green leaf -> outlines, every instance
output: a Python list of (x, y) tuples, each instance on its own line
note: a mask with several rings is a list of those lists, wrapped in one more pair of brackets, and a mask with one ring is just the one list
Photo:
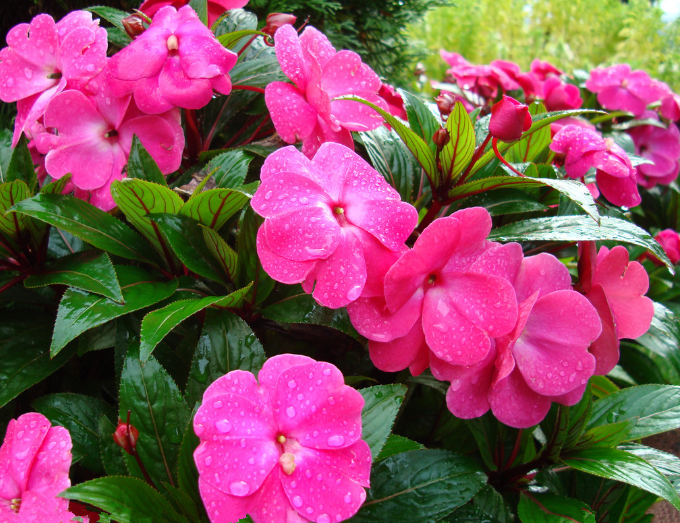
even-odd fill
[(594, 402), (591, 416), (588, 426), (590, 428), (637, 418), (637, 421), (628, 434), (627, 440), (633, 440), (672, 430), (680, 427), (680, 387), (667, 385), (641, 385), (643, 386), (630, 387), (608, 395)]
[[(506, 158), (510, 163), (531, 162), (537, 159), (542, 152), (550, 145), (552, 139), (549, 125), (527, 136), (524, 136), (509, 149)], [(540, 114), (546, 114), (546, 109), (542, 102), (535, 102), (529, 105), (529, 111), (533, 119)]]
[(0, 183), (6, 182), (7, 169), (8, 169), (13, 151), (12, 144), (13, 133), (11, 129), (6, 128), (0, 130)]
[(191, 412), (176, 384), (164, 368), (152, 357), (143, 366), (134, 350), (129, 350), (121, 373), (119, 400), (120, 404), (119, 415), (123, 420), (127, 415), (127, 411), (131, 409), (131, 424), (138, 429), (140, 434), (137, 444), (137, 451), (149, 474), (155, 482), (169, 482), (172, 486), (176, 486), (174, 473), (177, 469), (178, 458), (185, 427), (189, 421)]
[(149, 274), (139, 268), (127, 266), (117, 266), (116, 271), (121, 287), (124, 303), (117, 303), (107, 298), (72, 288), (66, 291), (63, 296), (58, 309), (51, 349), (52, 355), (56, 355), (66, 344), (87, 330), (107, 322), (122, 315), (141, 309), (168, 298), (175, 290), (177, 286), (177, 279), (166, 282), (154, 281)]
[(122, 20), (130, 15), (131, 13), (126, 12), (107, 6), (96, 6), (87, 8), (84, 10), (92, 12), (100, 16), (125, 33), (125, 29), (123, 25)]
[(127, 174), (128, 178), (145, 180), (162, 186), (167, 187), (167, 182), (154, 159), (145, 148), (137, 136), (134, 134), (127, 165)]
[(167, 239), (162, 234), (157, 224), (146, 216), (151, 213), (162, 213), (173, 214), (178, 213), (184, 204), (183, 200), (173, 191), (168, 188), (146, 180), (128, 178), (121, 181), (115, 180), (111, 186), (111, 192), (113, 199), (132, 225), (138, 230), (169, 263), (175, 263), (176, 259), (168, 245)]
[(465, 421), (473, 436), (478, 446), (482, 458), (487, 467), (491, 470), (497, 470), (498, 466), (494, 459), (494, 449), (496, 444), (497, 434), (497, 423), (494, 417), (487, 413), (486, 415)]
[(42, 193), (57, 194), (61, 194), (73, 176), (69, 173), (68, 173), (57, 180), (43, 186), (40, 191)]
[(251, 59), (237, 63), (229, 73), (233, 86), (246, 85), (256, 87), (264, 88), (269, 84), (275, 81), (285, 81), (288, 79), (282, 71), (274, 52), (267, 49), (265, 52), (260, 53), (257, 59)]
[(247, 323), (231, 312), (211, 308), (207, 312), (203, 328), (192, 363), (186, 390), (187, 402), (192, 405), (201, 400), (204, 392), (211, 383), (223, 375), (233, 370), (244, 370), (256, 374), (265, 362), (265, 355), (261, 344)]
[[(663, 362), (667, 362), (675, 371), (675, 373), (680, 374), (680, 324), (674, 313), (669, 309), (661, 304), (654, 302), (654, 316), (650, 328), (645, 334), (635, 341), (656, 355), (660, 356)], [(666, 375), (665, 365), (659, 365), (661, 371)]]
[(651, 523), (653, 515), (648, 513), (649, 508), (658, 501), (658, 497), (637, 488), (628, 486), (626, 490), (619, 498), (609, 512), (609, 523)]
[(637, 420), (635, 417), (627, 420), (611, 424), (593, 427), (584, 433), (578, 441), (574, 448), (578, 449), (593, 448), (597, 447), (606, 448), (614, 448), (627, 439), (631, 429), (635, 424)]
[(590, 417), (592, 410), (592, 395), (590, 391), (591, 384), (589, 384), (580, 401), (575, 405), (569, 407), (569, 423), (566, 438), (563, 445), (563, 449), (568, 449), (574, 446), (581, 436)]
[(20, 180), (24, 182), (32, 194), (37, 189), (37, 179), (32, 158), (28, 147), (28, 143), (26, 137), (22, 135), (12, 154), (9, 166), (4, 181), (8, 182), (12, 182), (16, 180)]
[(642, 458), (664, 475), (670, 478), (674, 481), (680, 478), (680, 458), (672, 454), (667, 453), (655, 448), (650, 447), (634, 443), (627, 443), (620, 446), (619, 449)]
[(473, 499), (474, 504), (485, 514), (492, 517), (495, 522), (502, 523), (510, 523), (514, 520), (514, 516), (512, 510), (508, 505), (501, 494), (490, 485), (487, 484), (477, 493)]
[(47, 263), (40, 268), (40, 272), (27, 278), (24, 283), (27, 288), (34, 288), (57, 284), (66, 285), (94, 293), (100, 294), (117, 302), (122, 302), (123, 298), (118, 280), (113, 266), (107, 254), (93, 250), (89, 250), (70, 255)]
[[(234, 189), (240, 187), (244, 182), (248, 172), (249, 165), (253, 157), (242, 150), (229, 150), (225, 152), (217, 151), (221, 154), (212, 157), (206, 167), (207, 172), (213, 172), (212, 178), (218, 188)], [(205, 153), (201, 153), (198, 158), (203, 161)]]
[(160, 521), (174, 523), (188, 523), (186, 519), (175, 512), (165, 497), (142, 480), (130, 477), (111, 476), (99, 478), (81, 483), (70, 488), (60, 494), (64, 498), (89, 504), (110, 514), (114, 520), (120, 523), (151, 523)]
[(413, 180), (420, 176), (421, 169), (415, 159), (394, 130), (389, 130), (383, 125), (374, 130), (360, 133), (362, 139), (374, 168), (383, 175), (387, 182), (398, 191), (403, 201), (411, 201), (413, 188)]
[(208, 0), (190, 0), (189, 4), (196, 13), (203, 24), (207, 26), (208, 24)]
[(644, 460), (632, 454), (616, 449), (593, 448), (571, 453), (561, 457), (561, 461), (566, 465), (586, 473), (632, 485), (664, 498), (680, 510), (680, 498), (668, 480), (656, 469)]
[(40, 316), (34, 316), (30, 318), (14, 316), (4, 312), (0, 325), (0, 360), (2, 364), (0, 368), (0, 407), (4, 406), (22, 392), (51, 375), (67, 362), (76, 352), (76, 345), (72, 344), (55, 357), (51, 359), (49, 349), (53, 326), (51, 318)]
[(222, 228), (226, 221), (242, 208), (250, 199), (249, 195), (237, 190), (231, 189), (211, 189), (196, 195), (186, 202), (180, 210), (180, 214), (192, 218), (201, 224), (217, 231)]
[(283, 299), (268, 306), (261, 311), (264, 318), (285, 323), (296, 323), (321, 325), (333, 328), (358, 339), (359, 335), (352, 325), (345, 308), (335, 309), (326, 308), (318, 304), (311, 295), (303, 292)]
[(398, 89), (398, 92), (401, 96), (403, 100), (410, 128), (428, 145), (433, 154), (436, 150), (436, 146), (433, 141), (433, 137), (436, 131), (442, 127), (437, 117), (429, 108), (427, 104), (416, 95), (409, 92), (403, 89)]
[(247, 206), (240, 224), (240, 231), (237, 242), (238, 261), (237, 266), (237, 285), (244, 286), (251, 282), (253, 282), (251, 303), (256, 305), (260, 303), (270, 294), (274, 287), (275, 282), (263, 269), (257, 254), (256, 239), (257, 231), (262, 220), (254, 212), (251, 206)]
[(208, 248), (220, 265), (224, 273), (228, 275), (231, 281), (235, 281), (238, 259), (238, 255), (220, 236), (215, 230), (204, 226), (201, 226), (205, 242)]
[(0, 233), (5, 233), (10, 235), (14, 239), (18, 238), (21, 230), (24, 228), (24, 216), (17, 213), (7, 213), (7, 211), (17, 203), (30, 197), (30, 191), (24, 180), (16, 180), (11, 182), (0, 184)]
[(365, 402), (362, 412), (362, 438), (369, 444), (374, 461), (378, 457), (390, 433), (397, 414), (407, 391), (407, 387), (401, 384), (393, 384), (389, 385), (379, 385), (359, 390)]
[(389, 113), (377, 106), (361, 98), (349, 95), (336, 98), (336, 100), (343, 100), (359, 102), (372, 108), (380, 114), (401, 138), (406, 146), (411, 152), (427, 174), (434, 188), (439, 187), (439, 172), (437, 168), (435, 156), (426, 143), (417, 133), (410, 129)]
[(567, 498), (547, 493), (546, 494), (530, 493), (522, 493), (518, 507), (518, 514), (521, 521), (525, 523), (596, 523), (595, 512), (589, 506), (582, 502), (575, 499)]
[(420, 450), (425, 448), (422, 444), (399, 435), (390, 434), (387, 439), (380, 453), (375, 460), (376, 461), (384, 459), (394, 455), (415, 450)]
[(534, 189), (538, 187), (549, 187), (563, 194), (575, 203), (596, 221), (601, 220), (596, 205), (586, 186), (577, 180), (568, 180), (510, 176), (494, 176), (472, 181), (453, 188), (449, 193), (449, 197), (455, 201), (492, 190), (510, 187), (523, 190)]
[(240, 40), (245, 37), (251, 37), (251, 39), (253, 35), (259, 35), (268, 38), (268, 35), (259, 31), (255, 30), (244, 29), (236, 32), (228, 33), (222, 35), (217, 38), (220, 43), (227, 49), (233, 49)]
[(443, 171), (448, 180), (454, 180), (466, 168), (473, 156), (475, 149), (475, 137), (474, 128), (466, 110), (460, 101), (456, 101), (453, 109), (448, 118), (446, 127), (450, 137), (450, 141), (441, 149), (440, 157)]
[(104, 470), (100, 455), (99, 416), (104, 415), (115, 420), (115, 410), (113, 406), (99, 399), (79, 394), (64, 393), (42, 396), (33, 402), (31, 407), (48, 418), (52, 424), (62, 426), (68, 429), (72, 439), (74, 460), (79, 460), (80, 464), (89, 470), (97, 474), (103, 474)]
[(156, 258), (152, 249), (131, 229), (119, 220), (84, 201), (73, 197), (57, 194), (39, 194), (32, 198), (19, 202), (11, 210), (26, 214), (64, 230), (100, 249), (124, 258), (143, 261), (152, 261)]
[(149, 216), (160, 228), (175, 253), (186, 267), (201, 276), (219, 282), (227, 281), (227, 276), (221, 271), (221, 266), (214, 261), (209, 253), (209, 249), (204, 239), (201, 228), (198, 222), (192, 218), (179, 214), (154, 214)]
[[(111, 476), (120, 475), (127, 475), (128, 473), (122, 454), (123, 450), (117, 444), (112, 437), (117, 427), (105, 415), (99, 416), (98, 429), (101, 461), (107, 475)], [(115, 420), (117, 416), (111, 418)]]
[(407, 513), (409, 521), (432, 521), (440, 519), (471, 499), (482, 487), (486, 482), (486, 477), (479, 465), (471, 459), (443, 450), (419, 450), (392, 456), (373, 464), (371, 476), (371, 487), (365, 502), (357, 514), (351, 519), (351, 523), (384, 523), (402, 521)]
[[(188, 494), (194, 501), (202, 512), (204, 512), (203, 504), (198, 487), (198, 480), (199, 474), (195, 462), (193, 458), (193, 454), (200, 442), (194, 431), (192, 419), (190, 420), (185, 429), (179, 453), (178, 466), (178, 484), (180, 489)], [(195, 409), (191, 419), (195, 417)]]
[(586, 216), (556, 216), (558, 217), (539, 218), (517, 222), (492, 230), (488, 239), (494, 241), (508, 242), (513, 241), (562, 241), (566, 242), (602, 240), (614, 240), (641, 246), (650, 250), (672, 270), (673, 266), (658, 243), (654, 240), (648, 232), (630, 222), (606, 216), (601, 216), (599, 225)]

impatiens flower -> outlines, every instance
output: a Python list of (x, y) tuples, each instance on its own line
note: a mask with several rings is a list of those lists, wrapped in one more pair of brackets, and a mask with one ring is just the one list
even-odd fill
[(18, 24), (7, 33), (7, 47), (0, 50), (0, 100), (7, 102), (18, 101), (13, 143), (15, 147), (26, 125), (30, 125), (41, 117), (48, 103), (55, 95), (64, 90), (69, 82), (91, 78), (99, 74), (105, 65), (107, 46), (107, 31), (99, 26), (99, 20), (93, 20), (91, 12), (73, 11), (57, 24), (50, 15), (40, 14), (29, 23)]
[(54, 97), (47, 108), (44, 117), (44, 127), (56, 130), (56, 134), (41, 133), (36, 139), (38, 151), (46, 155), (45, 168), (52, 177), (58, 179), (68, 173), (73, 175), (71, 180), (77, 189), (76, 196), (83, 198), (87, 195), (92, 204), (104, 210), (111, 210), (116, 205), (110, 194), (110, 184), (125, 177), (124, 170), (132, 143), (133, 135), (137, 135), (141, 142), (157, 163), (162, 173), (169, 174), (179, 167), (184, 146), (184, 137), (177, 108), (160, 115), (148, 115), (139, 111), (129, 97), (115, 98), (110, 91), (104, 73), (85, 87), (89, 96), (79, 90), (67, 90)]
[(619, 357), (619, 340), (625, 338), (635, 339), (641, 336), (649, 329), (654, 313), (653, 301), (645, 296), (649, 286), (649, 276), (640, 263), (629, 260), (629, 252), (622, 246), (617, 246), (610, 250), (603, 246), (597, 254), (595, 242), (583, 242), (579, 247), (579, 288), (596, 308), (601, 318), (603, 326), (602, 334), (591, 347), (590, 351), (596, 358), (595, 375), (605, 375), (617, 364)]
[(72, 444), (68, 430), (59, 426), (52, 427), (50, 421), (39, 413), (27, 413), (10, 422), (0, 452), (0, 520), (9, 523), (63, 523), (71, 521), (74, 515), (68, 511), (68, 499), (55, 497), (70, 486), (69, 471), (72, 460), (71, 450)]
[(559, 154), (564, 155), (564, 166), (567, 176), (575, 179), (584, 177), (588, 170), (595, 167), (601, 163), (603, 153), (606, 148), (604, 141), (601, 135), (594, 130), (590, 130), (576, 125), (568, 125), (563, 127), (556, 133), (550, 146), (551, 150)]
[(489, 123), (489, 132), (493, 137), (503, 141), (510, 142), (519, 139), (524, 131), (528, 131), (532, 124), (532, 118), (527, 106), (510, 97), (504, 95), (500, 101), (492, 106), (491, 111), (491, 117)]
[(549, 77), (543, 85), (543, 96), (545, 105), (548, 111), (558, 111), (576, 109), (582, 107), (583, 101), (580, 95), (580, 91), (578, 87), (574, 85), (565, 83), (557, 77)]
[(377, 94), (386, 102), (388, 112), (392, 115), (407, 121), (407, 116), (402, 96), (398, 93), (394, 87), (388, 84), (383, 84)]
[(659, 84), (651, 79), (647, 73), (641, 70), (631, 71), (629, 64), (620, 64), (605, 68), (596, 68), (591, 71), (589, 79), (585, 83), (587, 89), (597, 94), (598, 101), (605, 109), (627, 111), (639, 117), (646, 109), (647, 105), (660, 99), (663, 91)]
[[(674, 229), (666, 229), (659, 232), (654, 238), (661, 246), (663, 248), (671, 263), (676, 264), (680, 261), (680, 236)], [(662, 265), (664, 264), (653, 255), (648, 255), (649, 259), (657, 265)]]
[(400, 370), (413, 365), (416, 374), (428, 366), (428, 349), (437, 357), (453, 365), (471, 366), (485, 359), (492, 348), (491, 338), (506, 335), (514, 328), (517, 318), (517, 302), (512, 285), (505, 277), (496, 275), (498, 269), (521, 259), (521, 249), (518, 245), (504, 246), (485, 240), (491, 228), (491, 217), (485, 209), (476, 207), (459, 211), (448, 217), (435, 220), (417, 239), (412, 250), (405, 252), (386, 273), (384, 280), (384, 296), (363, 297), (347, 307), (355, 329), (369, 339), (370, 358), (379, 369), (389, 371)]
[(680, 120), (680, 95), (672, 92), (671, 93), (670, 88), (667, 93), (662, 99), (660, 108), (660, 112), (661, 116), (670, 120), (676, 121)]
[(276, 280), (288, 284), (303, 282), (303, 288), (321, 304), (333, 308), (342, 307), (366, 294), (373, 295), (372, 275), (384, 265), (389, 267), (404, 249), (404, 243), (417, 224), (417, 212), (413, 206), (401, 201), (399, 194), (368, 164), (354, 152), (339, 144), (325, 143), (311, 161), (293, 147), (280, 149), (268, 157), (261, 170), (262, 183), (252, 199), (252, 208), (266, 219), (257, 234), (257, 251), (265, 271)]
[[(222, 14), (226, 11), (243, 7), (247, 4), (249, 0), (208, 0), (207, 4), (208, 10), (208, 25), (212, 26)], [(145, 0), (139, 8), (143, 13), (153, 18), (160, 9), (167, 6), (171, 6), (176, 9), (178, 9), (188, 4), (190, 0)]]
[(355, 389), (345, 385), (342, 373), (333, 365), (299, 355), (283, 354), (268, 359), (259, 374), (259, 382), (249, 371), (233, 371), (215, 381), (204, 393), (203, 401), (194, 419), (194, 429), (201, 442), (193, 455), (199, 472), (199, 487), (208, 515), (213, 523), (235, 523), (248, 513), (255, 523), (327, 523), (345, 521), (357, 512), (367, 496), (364, 488), (369, 486), (371, 452), (366, 442), (361, 439), (363, 398)]
[[(675, 124), (670, 123), (667, 129), (666, 128), (649, 125), (636, 127), (629, 130), (631, 136), (635, 145), (637, 154), (653, 162), (639, 165), (638, 169), (639, 175), (638, 183), (647, 188), (651, 188), (658, 184), (667, 185), (676, 179), (680, 170), (680, 132)], [(650, 117), (654, 114), (650, 112), (644, 114)]]
[(176, 106), (188, 109), (198, 109), (206, 106), (213, 96), (213, 90), (223, 94), (231, 93), (231, 80), (227, 74), (237, 61), (237, 55), (228, 50), (217, 41), (213, 33), (202, 23), (193, 9), (187, 5), (178, 10), (167, 5), (159, 10), (149, 28), (109, 60), (107, 67), (113, 78), (129, 83), (117, 87), (117, 95), (134, 93), (135, 102), (142, 111), (151, 114), (166, 112)]
[(337, 52), (325, 35), (309, 25), (300, 37), (291, 25), (282, 25), (275, 34), (275, 45), (276, 55), (283, 71), (294, 83), (272, 82), (265, 88), (265, 100), (277, 132), (285, 142), (292, 144), (301, 140), (303, 144), (303, 153), (311, 158), (323, 142), (336, 142), (353, 148), (352, 131), (369, 131), (382, 125), (382, 118), (376, 111), (358, 102), (334, 99), (343, 95), (356, 95), (387, 110), (387, 103), (377, 94), (383, 85), (376, 73), (362, 61), (358, 54), (345, 50)]
[(451, 365), (435, 357), (431, 358), (432, 373), (439, 379), (452, 382), (447, 394), (447, 406), (455, 416), (467, 419), (481, 416), (490, 409), (501, 422), (517, 428), (527, 428), (540, 422), (548, 412), (552, 401), (571, 406), (580, 399), (595, 368), (595, 358), (588, 351), (588, 347), (601, 333), (601, 323), (595, 308), (580, 294), (571, 289), (571, 277), (566, 267), (550, 254), (540, 254), (517, 262), (522, 258), (515, 258), (515, 262), (499, 267), (513, 282), (519, 305), (519, 314), (515, 328), (506, 335), (495, 339), (493, 347), (482, 361), (472, 366)]
[(265, 27), (260, 30), (271, 37), (273, 37), (278, 29), (282, 26), (287, 24), (291, 25), (295, 24), (297, 18), (295, 15), (284, 13), (271, 13), (267, 15)]
[(553, 76), (560, 77), (564, 72), (557, 68), (553, 65), (546, 61), (542, 61), (538, 59), (534, 59), (531, 63), (530, 68), (531, 73), (535, 75), (540, 81), (545, 81), (549, 78)]
[(517, 80), (520, 70), (518, 65), (508, 61), (496, 60), (489, 65), (477, 65), (471, 64), (460, 55), (442, 50), (440, 53), (443, 59), (452, 66), (447, 72), (462, 88), (476, 93), (486, 98), (495, 98), (498, 92), (499, 87), (506, 91), (519, 89), (520, 85)]

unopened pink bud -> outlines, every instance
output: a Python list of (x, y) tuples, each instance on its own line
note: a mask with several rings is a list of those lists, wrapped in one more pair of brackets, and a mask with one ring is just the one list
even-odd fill
[(434, 134), (433, 137), (433, 141), (438, 148), (443, 148), (450, 140), (450, 136), (447, 130), (443, 128), (439, 128)]
[(144, 19), (140, 15), (136, 14), (133, 14), (121, 20), (127, 34), (133, 39), (142, 34), (146, 29), (143, 23)]
[(139, 431), (133, 426), (126, 423), (119, 419), (117, 428), (113, 435), (112, 435), (114, 442), (129, 454), (133, 454), (135, 451), (137, 441), (139, 437)]
[(523, 132), (527, 131), (532, 125), (532, 118), (527, 106), (510, 97), (503, 95), (502, 99), (491, 108), (491, 116), (489, 124), (489, 133), (495, 138), (502, 141), (509, 142), (519, 139)]
[(267, 16), (267, 22), (265, 27), (260, 31), (273, 37), (277, 29), (284, 25), (288, 24), (293, 25), (296, 21), (297, 17), (291, 14), (281, 13), (272, 13)]

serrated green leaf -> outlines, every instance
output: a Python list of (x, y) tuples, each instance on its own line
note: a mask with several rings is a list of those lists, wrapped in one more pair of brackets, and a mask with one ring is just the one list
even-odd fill
[(447, 120), (446, 127), (450, 137), (450, 141), (442, 148), (440, 155), (442, 169), (448, 180), (454, 180), (465, 169), (472, 158), (475, 150), (475, 138), (474, 129), (467, 112), (460, 101), (456, 101), (454, 106)]
[(134, 134), (127, 165), (127, 174), (128, 178), (146, 180), (167, 188), (167, 182), (154, 159), (145, 148), (137, 136)]
[(610, 394), (593, 403), (593, 408), (588, 428), (624, 421), (637, 418), (635, 425), (630, 431), (626, 439), (633, 440), (672, 430), (680, 427), (680, 387), (667, 385), (641, 385), (643, 386), (630, 387)]
[(100, 16), (124, 32), (125, 30), (122, 20), (132, 14), (121, 10), (107, 6), (95, 6), (86, 8), (85, 10), (92, 12)]
[(153, 214), (148, 217), (157, 223), (175, 253), (188, 268), (199, 275), (218, 282), (228, 281), (227, 275), (223, 273), (219, 264), (213, 260), (209, 253), (209, 249), (204, 239), (199, 222), (187, 216), (180, 214)]
[(186, 390), (186, 398), (190, 406), (201, 400), (204, 391), (215, 380), (221, 376), (233, 370), (245, 370), (256, 374), (262, 366), (265, 360), (265, 354), (261, 344), (247, 323), (231, 312), (224, 310), (208, 309), (203, 328), (192, 363)]
[(135, 478), (115, 476), (99, 478), (81, 483), (70, 488), (60, 494), (63, 498), (82, 502), (96, 507), (108, 513), (119, 523), (149, 523), (160, 521), (175, 523), (188, 523), (186, 519), (175, 512), (166, 498), (143, 481)]
[(595, 511), (584, 503), (578, 500), (554, 495), (554, 494), (523, 493), (520, 497), (518, 509), (518, 513), (520, 520), (524, 523), (595, 523)]
[[(671, 310), (659, 303), (654, 302), (654, 315), (649, 330), (642, 336), (635, 341), (648, 350), (661, 357), (663, 361), (668, 363), (674, 369), (675, 373), (680, 374), (680, 324), (676, 316)], [(663, 365), (659, 365), (662, 373), (666, 373)]]
[(436, 147), (433, 141), (433, 137), (436, 131), (442, 127), (437, 117), (430, 109), (427, 104), (416, 95), (403, 89), (398, 89), (398, 92), (402, 97), (410, 128), (428, 145), (434, 155)]
[(220, 236), (215, 230), (204, 226), (201, 226), (205, 242), (210, 251), (221, 266), (224, 273), (228, 275), (231, 281), (235, 281), (238, 258), (237, 254)]
[(150, 275), (141, 269), (129, 266), (117, 266), (116, 271), (121, 287), (124, 303), (117, 303), (107, 298), (72, 288), (65, 292), (60, 303), (54, 328), (51, 349), (52, 355), (56, 355), (67, 343), (89, 329), (105, 323), (120, 316), (149, 306), (168, 298), (175, 290), (177, 286), (177, 279), (166, 282), (155, 281)]
[(90, 292), (100, 294), (117, 302), (122, 302), (123, 298), (120, 286), (113, 266), (107, 254), (94, 250), (90, 250), (73, 254), (47, 263), (40, 268), (40, 272), (30, 276), (23, 283), (28, 288), (33, 288), (59, 284), (66, 285)]
[[(253, 157), (242, 150), (231, 150), (224, 152), (218, 150), (219, 154), (211, 158), (205, 169), (209, 172), (213, 172), (213, 180), (218, 188), (232, 189), (237, 188), (243, 184), (247, 175), (249, 165)], [(203, 160), (203, 152), (199, 158)]]
[(382, 449), (390, 433), (396, 417), (407, 390), (406, 386), (399, 384), (379, 385), (359, 390), (365, 402), (362, 412), (362, 437), (369, 445), (373, 459), (376, 460)]
[(486, 476), (479, 465), (471, 459), (443, 450), (419, 450), (395, 455), (375, 463), (372, 468), (371, 479), (371, 487), (365, 502), (357, 514), (349, 522), (354, 523), (391, 523), (402, 520), (407, 513), (409, 521), (431, 521), (438, 520), (469, 500), (479, 491), (486, 482)]
[(261, 303), (270, 294), (274, 287), (275, 282), (263, 269), (257, 254), (256, 239), (258, 229), (262, 220), (254, 212), (251, 206), (247, 206), (240, 224), (240, 232), (237, 241), (237, 252), (239, 253), (237, 265), (237, 276), (236, 281), (238, 286), (244, 286), (253, 281), (253, 287), (251, 288), (252, 296), (247, 299), (255, 305)]
[(92, 245), (97, 248), (124, 258), (143, 261), (153, 261), (157, 258), (150, 246), (132, 230), (119, 220), (84, 201), (73, 197), (57, 194), (39, 194), (13, 206), (12, 211), (24, 213), (68, 232)]
[[(199, 474), (195, 462), (193, 458), (193, 454), (200, 442), (194, 431), (193, 422), (191, 419), (185, 429), (179, 453), (177, 477), (179, 488), (190, 496), (198, 506), (200, 510), (204, 515), (205, 511), (198, 487), (198, 480)], [(195, 408), (192, 418), (195, 418)]]
[(20, 139), (12, 154), (5, 178), (5, 182), (12, 182), (16, 180), (20, 180), (24, 182), (32, 194), (37, 189), (37, 179), (32, 158), (28, 146), (27, 138), (22, 134)]
[(547, 218), (539, 218), (517, 222), (492, 230), (488, 238), (489, 240), (505, 242), (514, 241), (561, 241), (570, 242), (577, 241), (614, 240), (641, 246), (650, 250), (674, 272), (671, 264), (660, 245), (654, 240), (648, 232), (630, 222), (623, 220), (606, 216), (601, 216), (599, 225), (586, 216), (559, 216)]
[(592, 395), (590, 389), (591, 385), (589, 384), (580, 401), (575, 405), (569, 407), (569, 423), (566, 438), (563, 445), (563, 449), (568, 449), (574, 446), (581, 436), (590, 417), (592, 410)]
[(425, 448), (422, 444), (399, 435), (390, 434), (387, 439), (380, 453), (375, 460), (376, 461), (381, 460), (394, 455), (415, 450), (420, 450)]
[(577, 442), (574, 449), (582, 449), (599, 447), (606, 448), (615, 448), (622, 442), (626, 440), (631, 429), (636, 423), (637, 419), (634, 418), (615, 423), (593, 427), (586, 431)]
[(11, 182), (0, 184), (0, 233), (5, 233), (14, 239), (18, 238), (20, 232), (24, 227), (24, 216), (17, 213), (7, 213), (7, 211), (17, 203), (30, 197), (30, 191), (24, 180), (16, 180)]
[(217, 231), (237, 212), (249, 201), (250, 197), (242, 192), (234, 189), (212, 189), (203, 192), (195, 196), (185, 203), (180, 210), (180, 214), (192, 218), (201, 224)]
[[(274, 52), (267, 49), (262, 51), (258, 56), (238, 63), (233, 67), (229, 74), (234, 86), (244, 85), (263, 88), (275, 81), (284, 81), (288, 79), (282, 71), (279, 63)], [(251, 48), (255, 47), (251, 44)]]
[[(539, 130), (525, 137), (524, 136), (510, 148), (507, 153), (506, 158), (509, 162), (514, 163), (535, 161), (542, 152), (548, 147), (551, 142), (551, 132), (549, 126), (545, 126)], [(546, 114), (546, 107), (540, 102), (535, 102), (529, 105), (529, 111), (533, 118), (540, 114)]]
[[(112, 476), (128, 474), (122, 454), (123, 450), (112, 438), (117, 426), (103, 414), (98, 419), (99, 452), (103, 466), (107, 475)], [(117, 416), (112, 419), (117, 419)]]
[(227, 49), (233, 49), (240, 40), (245, 37), (251, 37), (255, 35), (259, 35), (266, 38), (269, 36), (259, 31), (255, 30), (244, 29), (239, 31), (234, 32), (221, 35), (217, 38), (220, 43)]
[(42, 193), (57, 194), (61, 194), (67, 185), (70, 181), (72, 177), (71, 173), (67, 173), (67, 174), (57, 180), (51, 182), (43, 186), (40, 191)]
[(113, 406), (99, 399), (79, 394), (64, 393), (42, 396), (33, 402), (31, 407), (49, 419), (52, 424), (62, 426), (69, 430), (73, 444), (72, 452), (75, 460), (79, 461), (82, 466), (97, 474), (103, 474), (104, 470), (100, 455), (99, 416), (104, 415), (110, 418), (114, 418), (115, 410)]
[(680, 510), (680, 498), (668, 480), (656, 469), (640, 457), (617, 449), (594, 448), (573, 452), (561, 457), (561, 461), (566, 465), (583, 472), (629, 484), (664, 498)]
[(502, 523), (511, 523), (514, 519), (514, 515), (511, 508), (508, 505), (501, 494), (490, 485), (487, 484), (477, 493), (473, 499), (474, 504), (485, 514), (492, 517), (495, 522)]

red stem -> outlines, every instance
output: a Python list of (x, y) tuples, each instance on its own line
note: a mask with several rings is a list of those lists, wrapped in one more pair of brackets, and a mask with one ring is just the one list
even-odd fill
[(464, 172), (460, 177), (456, 185), (462, 185), (467, 179), (469, 175), (471, 170), (474, 166), (483, 153), (492, 135), (488, 134), (483, 142), (475, 151), (471, 160), (469, 164)]
[(422, 233), (424, 229), (432, 223), (441, 209), (443, 204), (436, 200), (432, 204), (423, 218), (417, 230), (418, 232)]
[(131, 453), (134, 457), (145, 479), (149, 485), (153, 488), (158, 491), (158, 489), (149, 475), (140, 457), (137, 452), (136, 447), (136, 442), (133, 442), (132, 437), (130, 430), (130, 417), (132, 411), (128, 410), (127, 415), (126, 427), (127, 431), (126, 434), (129, 446)]
[(257, 34), (253, 36), (237, 53), (239, 57), (244, 53), (257, 37), (262, 35)]
[(253, 86), (243, 85), (233, 85), (231, 90), (243, 90), (256, 92), (261, 93), (265, 93), (265, 89)]
[(201, 152), (201, 141), (202, 143), (200, 132), (198, 128), (198, 122), (195, 110), (188, 109), (184, 109), (185, 115), (187, 134), (187, 146), (190, 160), (192, 164), (196, 162), (200, 150)]
[(258, 134), (261, 130), (268, 122), (271, 116), (267, 115), (258, 126), (253, 133), (250, 138), (245, 141), (242, 145), (245, 145), (250, 143), (255, 140)]
[(217, 125), (231, 97), (231, 92), (227, 97), (219, 113), (214, 121), (213, 125), (210, 131), (204, 141), (202, 151), (208, 151), (215, 133)]
[(24, 273), (15, 277), (11, 280), (2, 286), (0, 288), (0, 294), (5, 291), (12, 287), (16, 284), (19, 283), (28, 277), (28, 273)]
[(525, 175), (517, 170), (509, 163), (505, 159), (498, 150), (497, 145), (497, 138), (493, 138), (492, 143), (492, 147), (496, 156), (502, 164), (503, 164), (513, 172), (517, 174), (517, 175), (521, 177), (525, 177)]

